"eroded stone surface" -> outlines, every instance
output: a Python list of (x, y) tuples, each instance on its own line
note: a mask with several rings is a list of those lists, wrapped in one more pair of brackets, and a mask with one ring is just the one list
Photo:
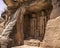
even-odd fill
[(56, 48), (60, 47), (60, 16), (54, 19), (49, 20), (47, 23), (46, 31), (44, 41), (44, 46), (49, 48), (53, 48), (56, 47)]

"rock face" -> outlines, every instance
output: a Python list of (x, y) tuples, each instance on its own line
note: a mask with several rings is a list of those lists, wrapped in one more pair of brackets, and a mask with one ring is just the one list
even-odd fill
[(49, 20), (47, 23), (46, 31), (44, 41), (44, 48), (60, 48), (60, 16), (57, 17), (57, 18)]

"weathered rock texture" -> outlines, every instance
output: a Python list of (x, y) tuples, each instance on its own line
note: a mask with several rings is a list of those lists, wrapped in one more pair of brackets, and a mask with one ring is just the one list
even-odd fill
[[(12, 0), (4, 0), (4, 1), (7, 4), (7, 8), (8, 8), (8, 14), (7, 15), (9, 16), (9, 15), (12, 15), (16, 10), (14, 11), (14, 9), (18, 9), (18, 5), (20, 8), (21, 6), (24, 6), (26, 11), (25, 14), (22, 16), (22, 18), (21, 18), (21, 14), (18, 14), (19, 17), (18, 16), (17, 22), (15, 28), (16, 31), (15, 31), (16, 33), (15, 33), (15, 36), (14, 36), (18, 45), (20, 45), (20, 43), (21, 41), (20, 40), (22, 40), (23, 41), (21, 36), (24, 35), (24, 39), (33, 38), (33, 39), (38, 39), (42, 41), (44, 37), (44, 34), (45, 34), (45, 26), (47, 21), (48, 21), (50, 13), (52, 7), (51, 7), (52, 5), (50, 4), (50, 1), (42, 0), (41, 1), (40, 0), (38, 1), (38, 0), (34, 0), (34, 1), (32, 0), (34, 2), (28, 3), (29, 0), (26, 1), (27, 5), (25, 4), (25, 2), (22, 2), (22, 5), (20, 0), (14, 0), (13, 2)], [(9, 14), (9, 12), (12, 14)], [(19, 5), (21, 5), (20, 7)], [(7, 17), (8, 19), (9, 17)], [(21, 33), (23, 33), (22, 35)], [(14, 33), (11, 33), (14, 34)], [(14, 12), (12, 13), (12, 12)], [(20, 19), (22, 19), (20, 20)], [(25, 0), (24, 0), (25, 1)], [(11, 17), (11, 16), (10, 17)], [(7, 20), (8, 21), (8, 20)], [(14, 32), (14, 31), (13, 32)], [(11, 36), (11, 35), (10, 35)], [(13, 38), (14, 39), (14, 38)], [(22, 43), (21, 43), (22, 44)]]
[[(16, 25), (14, 26), (14, 28), (12, 29), (13, 30), (9, 37), (13, 39), (13, 43), (15, 47), (15, 45), (20, 45), (23, 44), (23, 42), (25, 39), (37, 39), (41, 41), (43, 40), (44, 37), (44, 34), (45, 34), (45, 27), (46, 27), (46, 23), (47, 23), (47, 21), (49, 20), (50, 17), (50, 13), (51, 13), (52, 6), (50, 2), (50, 0), (48, 0), (46, 1), (46, 0), (26, 0), (26, 2), (22, 2), (22, 1), (25, 1), (25, 0), (22, 0), (22, 1), (21, 0), (4, 0), (5, 4), (7, 4), (7, 8), (8, 10), (6, 10), (6, 19), (5, 20), (6, 22), (5, 22), (5, 28), (9, 22), (9, 21), (12, 18), (12, 15), (14, 14), (19, 7), (21, 8), (23, 6), (22, 10), (23, 9), (23, 12), (21, 11), (21, 9), (20, 10), (21, 12), (17, 15), (18, 17), (17, 17)], [(33, 43), (34, 45), (41, 44), (39, 42), (36, 43), (36, 42)], [(27, 3), (31, 1), (33, 1), (31, 3)], [(28, 4), (26, 5), (26, 4)], [(24, 11), (25, 10), (25, 12)], [(25, 13), (23, 14), (23, 13)], [(30, 42), (29, 42), (30, 43)], [(11, 45), (11, 44), (10, 44)], [(13, 45), (12, 46), (13, 46)]]
[(44, 41), (44, 45), (45, 47), (43, 48), (60, 48), (60, 16), (57, 17), (57, 18), (49, 20), (47, 23), (46, 31)]

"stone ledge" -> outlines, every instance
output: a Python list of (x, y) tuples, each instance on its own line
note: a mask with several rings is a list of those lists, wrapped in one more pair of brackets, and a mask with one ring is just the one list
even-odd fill
[(13, 48), (43, 48), (41, 47), (33, 46), (24, 45), (20, 46), (12, 47)]

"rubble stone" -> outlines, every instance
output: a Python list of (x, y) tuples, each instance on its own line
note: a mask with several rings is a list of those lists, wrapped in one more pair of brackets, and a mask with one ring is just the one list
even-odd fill
[(24, 41), (24, 45), (36, 46), (39, 47), (40, 45), (40, 41), (35, 39), (29, 39), (31, 40), (26, 40)]

